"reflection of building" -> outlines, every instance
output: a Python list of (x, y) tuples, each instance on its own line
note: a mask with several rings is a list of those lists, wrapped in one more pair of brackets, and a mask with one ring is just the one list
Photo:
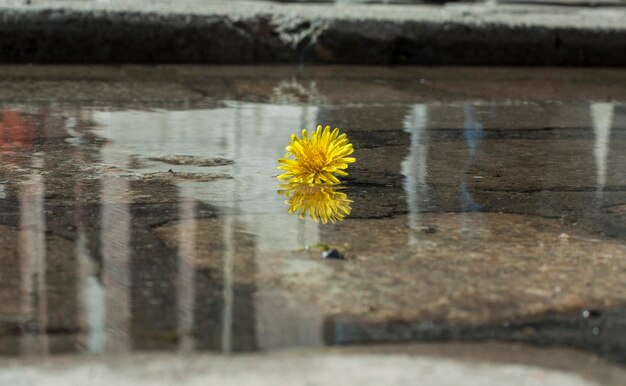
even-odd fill
[[(16, 336), (8, 337), (6, 345), (0, 345), (0, 351), (16, 351), (27, 355), (47, 353), (55, 342), (50, 342), (47, 334), (49, 319), (48, 308), (60, 306), (59, 297), (49, 293), (47, 283), (55, 278), (48, 268), (51, 263), (56, 266), (63, 266), (63, 262), (50, 258), (46, 250), (46, 216), (44, 204), (45, 186), (45, 179), (41, 171), (46, 166), (43, 156), (34, 152), (33, 143), (36, 135), (49, 130), (45, 124), (39, 126), (36, 134), (33, 118), (15, 110), (0, 110), (0, 161), (8, 178), (13, 171), (23, 168), (31, 168), (34, 172), (13, 186), (11, 191), (17, 193), (17, 204), (20, 209), (17, 221), (17, 230), (5, 229), (9, 234), (7, 240), (11, 245), (3, 245), (0, 270), (14, 274), (2, 278), (3, 285), (0, 289), (14, 295), (2, 300), (0, 307), (0, 316), (21, 325), (24, 332), (17, 343)], [(4, 199), (8, 198), (10, 192), (4, 191)], [(7, 184), (15, 180), (7, 178)], [(14, 289), (7, 288), (6, 283)]]
[[(611, 154), (611, 129), (622, 110), (612, 103), (575, 104), (571, 105), (551, 104), (540, 105), (523, 103), (497, 104), (479, 103), (443, 104), (415, 105), (408, 111), (405, 130), (412, 134), (409, 155), (402, 165), (409, 212), (409, 226), (414, 228), (420, 212), (435, 208), (439, 211), (458, 212), (485, 211), (521, 213), (554, 217), (569, 216), (589, 223), (602, 221), (597, 214), (603, 192), (610, 185), (620, 185), (625, 178), (623, 168), (608, 166), (613, 158), (616, 163), (623, 155), (615, 149)], [(595, 195), (584, 193), (589, 189), (597, 190)]]
[[(172, 290), (177, 296), (173, 303), (178, 303), (178, 332), (183, 336), (180, 349), (187, 350), (191, 347), (219, 349), (226, 351), (250, 349), (251, 339), (242, 338), (241, 334), (256, 335), (257, 342), (254, 346), (267, 347), (304, 339), (309, 340), (318, 338), (301, 338), (300, 326), (296, 323), (292, 324), (293, 331), (273, 322), (284, 310), (271, 299), (265, 299), (261, 290), (252, 301), (253, 289), (241, 289), (237, 282), (239, 265), (237, 259), (249, 259), (247, 265), (262, 273), (268, 266), (260, 256), (273, 251), (292, 250), (318, 241), (318, 226), (286, 214), (283, 200), (276, 196), (277, 183), (273, 176), (277, 174), (276, 159), (284, 154), (284, 148), (291, 134), (298, 131), (294, 121), (303, 127), (315, 127), (316, 109), (308, 107), (259, 105), (234, 103), (227, 108), (191, 111), (173, 111), (94, 113), (93, 120), (100, 128), (96, 133), (107, 139), (116, 154), (140, 155), (144, 163), (151, 157), (180, 154), (196, 156), (214, 156), (237, 160), (234, 165), (205, 169), (192, 166), (175, 166), (177, 171), (225, 172), (233, 175), (235, 179), (204, 183), (186, 182), (179, 189), (180, 236), (177, 284)], [(207, 252), (194, 249), (194, 240), (183, 236), (185, 229), (197, 227), (194, 212), (195, 200), (217, 206), (223, 215), (220, 220), (221, 228), (214, 231), (212, 237), (222, 239), (214, 248), (222, 254), (210, 257), (223, 263), (216, 283), (212, 283), (193, 271), (194, 259)], [(167, 171), (172, 165), (153, 162), (144, 164), (143, 171)], [(116, 167), (128, 167), (122, 162), (112, 162)], [(249, 238), (245, 234), (255, 235)]]
[(24, 149), (32, 147), (34, 138), (34, 129), (31, 121), (18, 111), (9, 109), (0, 110), (0, 153), (4, 154), (11, 151)]
[[(288, 215), (282, 199), (276, 195), (275, 166), (295, 123), (313, 128), (316, 117), (349, 114), (349, 108), (321, 111), (308, 107), (233, 103), (227, 108), (191, 111), (83, 112), (70, 119), (35, 111), (0, 122), (35, 122), (17, 139), (5, 140), (0, 148), (3, 163), (9, 159), (23, 172), (21, 179), (7, 178), (8, 168), (0, 170), (5, 197), (0, 196), (0, 230), (19, 236), (7, 239), (0, 252), (0, 335), (0, 353), (27, 354), (81, 350), (93, 352), (147, 349), (233, 351), (322, 342), (322, 316), (312, 311), (295, 314), (271, 289), (256, 285), (254, 278), (302, 268), (295, 266), (277, 266), (271, 255), (315, 243), (334, 228), (324, 228)], [(402, 109), (392, 124), (399, 132), (388, 171), (397, 182), (400, 170), (405, 179), (392, 188), (379, 187), (379, 191), (397, 201), (407, 200), (407, 228), (420, 231), (420, 213), (427, 211), (463, 211), (463, 187), (484, 210), (552, 215), (579, 203), (589, 217), (596, 215), (598, 194), (604, 201), (618, 181), (625, 181), (620, 134), (614, 122), (624, 117), (623, 105), (593, 103), (590, 108), (565, 106), (453, 105), (421, 104)], [(236, 178), (206, 183), (156, 184), (122, 177), (118, 174), (170, 170), (230, 173)], [(175, 154), (224, 157), (237, 160), (236, 164), (207, 169), (191, 166), (175, 166), (149, 161), (149, 157)], [(116, 173), (68, 179), (86, 165), (116, 167)], [(174, 249), (153, 233), (155, 227), (174, 222), (176, 245)], [(521, 109), (535, 114), (533, 124), (507, 119)], [(85, 121), (98, 125), (96, 133), (107, 142), (90, 140)], [(534, 191), (564, 191), (569, 201), (556, 194), (537, 199)], [(592, 194), (567, 190), (572, 187), (589, 188)], [(484, 139), (476, 140), (477, 128), (484, 127)], [(352, 189), (360, 192), (358, 171)], [(367, 134), (354, 132), (356, 140), (365, 138)], [(13, 157), (15, 151), (30, 157)], [(34, 141), (40, 138), (55, 138), (49, 141)]]

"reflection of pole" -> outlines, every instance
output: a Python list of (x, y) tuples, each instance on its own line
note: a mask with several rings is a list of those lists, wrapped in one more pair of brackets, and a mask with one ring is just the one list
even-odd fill
[[(425, 136), (428, 117), (427, 105), (419, 104), (413, 106), (410, 112), (404, 122), (405, 132), (409, 132), (411, 137), (410, 144), (409, 153), (406, 159), (402, 162), (401, 167), (402, 174), (405, 176), (404, 183), (405, 192), (407, 196), (408, 220), (408, 224), (411, 229), (419, 229), (419, 219), (420, 203), (424, 201), (427, 187), (426, 183), (427, 171), (427, 153), (428, 149)], [(417, 241), (413, 233), (411, 233), (410, 241), (413, 242)]]
[[(223, 298), (221, 340), (222, 349), (224, 353), (231, 353), (233, 344), (234, 290), (234, 273), (235, 245), (232, 214), (228, 214), (224, 217), (223, 226), (223, 243), (224, 247), (223, 264), (223, 289), (222, 294)], [(228, 152), (228, 156), (234, 159), (239, 159), (243, 137), (242, 129), (242, 116), (241, 105), (236, 106), (234, 120), (234, 129), (227, 143)], [(235, 210), (238, 203), (238, 180), (234, 180), (233, 190), (230, 195), (231, 201), (229, 206)], [(237, 165), (234, 165), (233, 172), (237, 173)], [(260, 114), (260, 111), (256, 111), (255, 114)], [(260, 121), (260, 117), (257, 117), (257, 121)]]
[[(109, 177), (102, 180), (101, 208), (101, 237), (102, 272), (101, 280), (106, 292), (106, 351), (129, 351), (130, 345), (131, 309), (130, 284), (130, 262), (131, 250), (130, 246), (131, 222), (128, 199), (129, 181), (119, 178)], [(127, 156), (109, 153), (106, 145), (101, 152), (103, 163), (125, 167), (128, 163)]]
[(597, 180), (596, 187), (598, 196), (602, 196), (606, 181), (607, 161), (609, 148), (611, 127), (613, 121), (614, 103), (591, 103), (591, 116), (595, 137), (594, 156), (595, 154)]
[(178, 336), (180, 337), (179, 346), (180, 351), (185, 352), (193, 351), (195, 347), (194, 331), (194, 309), (196, 295), (195, 292), (194, 270), (196, 255), (196, 231), (197, 225), (195, 216), (196, 206), (196, 202), (185, 193), (186, 186), (182, 186), (180, 200), (179, 246), (178, 251), (177, 303), (178, 309)]
[(235, 256), (234, 249), (233, 220), (231, 215), (224, 218), (224, 251), (223, 284), (223, 300), (222, 337), (222, 349), (224, 353), (230, 353), (232, 350), (232, 339), (234, 304), (234, 262)]
[[(464, 104), (464, 136), (468, 149), (468, 158), (465, 164), (465, 173), (474, 165), (477, 150), (481, 143), (484, 137), (484, 129), (483, 124), (478, 120), (474, 105), (468, 104)], [(460, 186), (460, 198), (461, 210), (464, 212), (475, 212), (480, 211), (481, 207), (478, 203), (475, 202), (469, 185), (465, 177)]]
[[(29, 176), (29, 181), (23, 185), (20, 194), (20, 228), (19, 251), (21, 266), (22, 300), (22, 312), (28, 319), (36, 321), (37, 337), (30, 334), (24, 335), (21, 343), (23, 354), (47, 353), (49, 349), (47, 335), (47, 299), (46, 276), (46, 260), (44, 198), (45, 189), (43, 176), (36, 174)], [(33, 167), (38, 170), (43, 168), (44, 163), (42, 158), (34, 158)]]
[[(23, 337), (22, 348), (25, 354), (48, 353), (47, 324), (46, 258), (45, 239), (44, 192), (44, 179), (41, 175), (33, 174), (23, 188), (20, 198), (20, 237), (19, 248), (22, 265), (22, 305), (24, 314), (28, 316), (29, 320), (35, 319), (38, 337), (28, 334)], [(33, 166), (38, 169), (43, 168), (43, 159), (37, 157), (33, 162)]]
[(78, 321), (81, 331), (86, 331), (79, 336), (80, 343), (91, 353), (100, 353), (104, 351), (106, 335), (105, 327), (106, 314), (105, 291), (102, 285), (95, 274), (97, 270), (87, 244), (87, 239), (84, 231), (79, 230), (77, 237), (76, 246), (75, 250), (77, 259), (78, 291), (78, 298), (79, 310)]
[[(102, 353), (105, 347), (106, 329), (105, 323), (106, 317), (105, 291), (97, 275), (97, 264), (89, 248), (87, 236), (85, 232), (83, 221), (85, 214), (80, 204), (76, 209), (75, 220), (77, 227), (77, 237), (75, 245), (77, 281), (77, 301), (78, 305), (77, 322), (80, 332), (77, 338), (79, 344), (91, 353)], [(76, 117), (68, 117), (65, 122), (65, 129), (72, 138), (67, 141), (74, 145), (80, 145), (83, 134), (76, 131), (77, 121)], [(79, 199), (85, 195), (85, 185), (79, 181), (75, 185), (75, 196)], [(86, 162), (80, 148), (76, 147), (74, 158), (82, 162)]]

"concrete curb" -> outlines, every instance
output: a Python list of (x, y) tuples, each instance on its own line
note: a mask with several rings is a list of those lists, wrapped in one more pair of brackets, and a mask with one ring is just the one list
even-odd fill
[[(624, 378), (624, 371), (618, 367), (599, 361), (595, 365), (606, 371), (600, 379), (584, 370), (580, 373), (553, 368), (543, 368), (535, 365), (475, 360), (460, 360), (438, 356), (409, 355), (401, 353), (347, 353), (338, 351), (296, 352), (225, 356), (205, 354), (176, 355), (153, 354), (83, 357), (58, 357), (42, 360), (0, 361), (0, 384), (5, 385), (53, 386), (79, 385), (84, 386), (170, 386), (233, 385), (267, 386), (282, 384), (298, 386), (313, 385), (354, 385), (365, 386), (418, 384), (422, 386), (597, 386), (603, 384), (621, 384)], [(580, 357), (581, 365), (585, 367), (584, 359)], [(556, 353), (572, 356), (569, 352)]]
[(225, 64), (274, 63), (304, 63), (451, 65), (623, 66), (626, 62), (626, 9), (569, 9), (556, 11), (552, 8), (461, 6), (452, 7), (343, 5), (339, 6), (301, 5), (258, 2), (204, 3), (188, 0), (175, 7), (162, 4), (158, 6), (133, 6), (121, 1), (105, 5), (47, 1), (32, 6), (9, 6), (0, 2), (0, 63), (200, 63)]

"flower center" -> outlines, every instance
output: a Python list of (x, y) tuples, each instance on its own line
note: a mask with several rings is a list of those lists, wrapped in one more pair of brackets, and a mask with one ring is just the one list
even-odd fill
[(325, 153), (317, 149), (312, 149), (310, 154), (307, 158), (304, 163), (306, 170), (313, 172), (319, 172), (325, 169), (326, 163), (326, 158)]

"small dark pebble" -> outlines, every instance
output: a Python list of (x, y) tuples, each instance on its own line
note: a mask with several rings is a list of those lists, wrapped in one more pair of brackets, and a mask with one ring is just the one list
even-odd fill
[(322, 258), (327, 259), (344, 259), (344, 256), (340, 252), (335, 249), (330, 249), (321, 253)]
[(169, 169), (168, 172), (172, 174), (174, 174), (174, 171), (171, 169)]

